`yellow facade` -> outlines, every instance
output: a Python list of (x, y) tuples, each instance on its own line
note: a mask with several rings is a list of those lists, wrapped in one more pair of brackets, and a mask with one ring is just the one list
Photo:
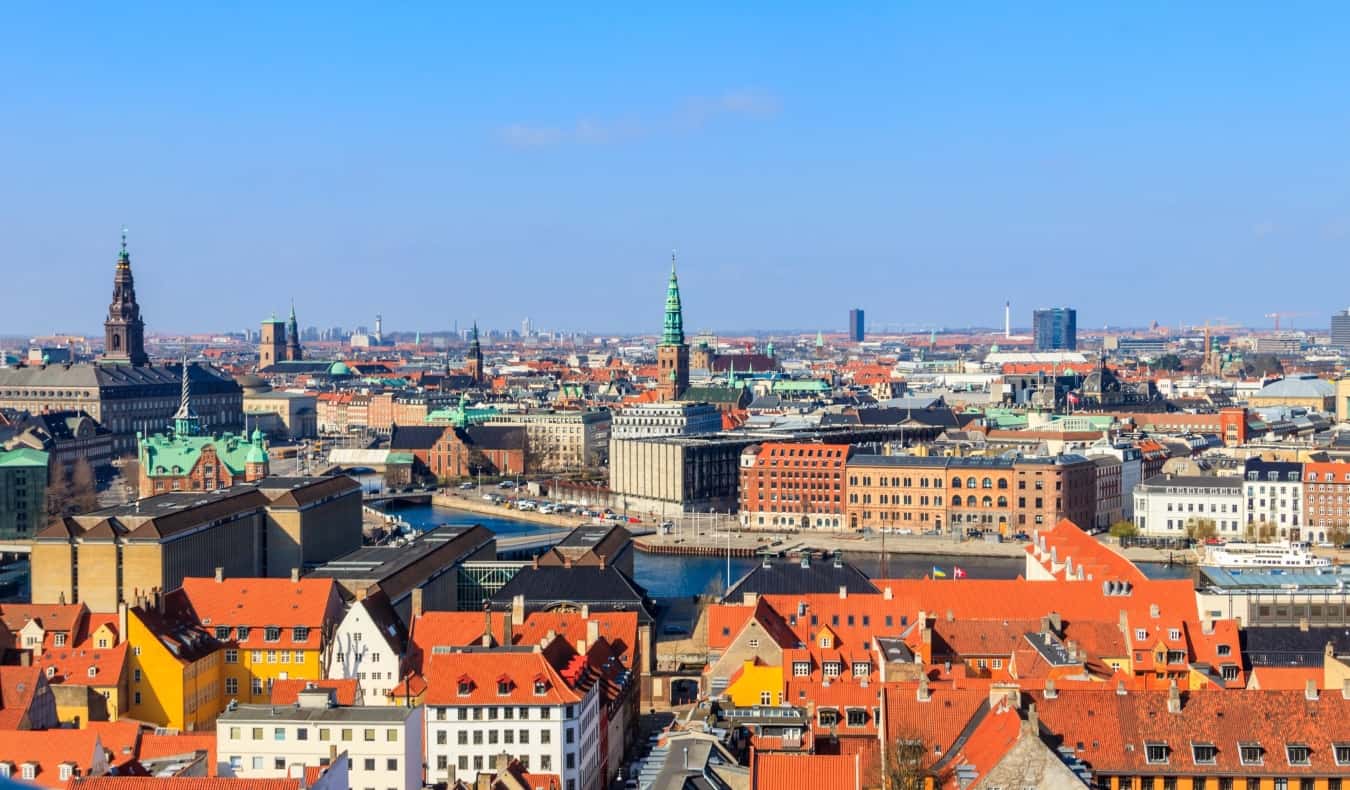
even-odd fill
[(725, 691), (736, 707), (747, 707), (757, 705), (778, 705), (782, 703), (783, 679), (782, 667), (757, 664), (753, 659), (745, 661), (739, 674)]
[(270, 702), (272, 685), (275, 680), (291, 679), (318, 680), (324, 677), (320, 649), (236, 649), (232, 647), (225, 650), (223, 676), (225, 680), (225, 698), (248, 704), (265, 704)]
[(133, 608), (128, 614), (128, 640), (132, 650), (128, 658), (130, 702), (128, 709), (130, 717), (162, 726), (187, 731), (212, 729), (216, 717), (224, 707), (222, 671), (222, 652), (219, 648), (200, 654), (195, 653), (195, 660), (177, 657), (142, 620)]
[[(1136, 777), (1132, 780), (1113, 777), (1102, 785), (1110, 790), (1162, 790), (1166, 785), (1163, 777)], [(1174, 786), (1179, 790), (1217, 790), (1220, 786), (1220, 779), (1216, 777), (1205, 778), (1176, 776)], [(1234, 790), (1272, 790), (1276, 787), (1275, 778), (1271, 777), (1252, 778), (1252, 780), (1237, 777), (1232, 780)], [(1327, 790), (1329, 786), (1327, 778), (1314, 778), (1313, 783), (1314, 790)], [(1299, 778), (1292, 778), (1287, 781), (1290, 788), (1298, 788)]]

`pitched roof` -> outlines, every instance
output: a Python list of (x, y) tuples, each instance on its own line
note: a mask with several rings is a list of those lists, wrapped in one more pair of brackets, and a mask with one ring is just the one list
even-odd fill
[(136, 759), (136, 747), (140, 730), (139, 724), (128, 720), (116, 722), (89, 722), (84, 729), (24, 730), (6, 731), (0, 741), (0, 760), (17, 766), (34, 762), (38, 768), (32, 782), (43, 787), (65, 788), (69, 780), (59, 779), (59, 764), (70, 761), (82, 774), (87, 774), (93, 766), (96, 756), (96, 746), (101, 746), (108, 764), (114, 767)]
[(514, 596), (523, 594), (528, 610), (552, 609), (556, 604), (588, 604), (592, 609), (636, 611), (641, 622), (648, 623), (652, 621), (645, 590), (612, 566), (608, 565), (603, 568), (596, 566), (574, 566), (570, 568), (558, 566), (524, 567), (490, 599), (494, 608), (509, 607)]
[(29, 666), (0, 666), (0, 730), (14, 730), (19, 727), (32, 704), (35, 692), (42, 684), (41, 668), (35, 665)]
[(145, 731), (141, 736), (137, 757), (139, 761), (167, 758), (199, 751), (206, 751), (206, 768), (210, 776), (215, 776), (217, 771), (216, 758), (217, 736), (212, 732), (200, 732), (169, 734), (163, 734)]
[(270, 705), (291, 705), (297, 703), (299, 693), (309, 688), (330, 689), (336, 692), (336, 703), (341, 706), (352, 706), (357, 704), (358, 680), (354, 678), (348, 679), (331, 679), (309, 680), (292, 678), (275, 680), (272, 687)]
[(875, 593), (879, 590), (862, 572), (848, 563), (823, 560), (770, 560), (766, 558), (733, 585), (724, 600), (733, 601), (741, 600), (746, 592), (764, 595), (780, 595), (837, 594), (840, 588), (846, 588), (849, 594)]
[(814, 790), (856, 790), (863, 785), (865, 778), (859, 775), (858, 761), (853, 755), (801, 754), (782, 752), (758, 753), (754, 758), (754, 773), (751, 780), (751, 790), (777, 790), (781, 788), (799, 787)]
[[(428, 684), (425, 700), (428, 705), (556, 705), (580, 702), (582, 698), (564, 679), (557, 668), (545, 657), (545, 653), (532, 648), (508, 649), (465, 649), (454, 652), (435, 652), (429, 657), (425, 674)], [(536, 681), (542, 682), (542, 693), (536, 693)], [(554, 645), (566, 645), (555, 640)], [(505, 679), (505, 688), (499, 685)]]
[[(327, 578), (305, 578), (295, 581), (285, 578), (252, 578), (222, 579), (189, 577), (183, 580), (182, 591), (201, 624), (212, 628), (247, 626), (251, 628), (247, 640), (232, 640), (242, 647), (261, 647), (318, 649), (322, 638), (322, 630), (331, 607), (336, 610), (338, 601), (335, 581)], [(273, 626), (282, 629), (277, 641), (264, 642), (264, 627)], [(305, 627), (309, 629), (305, 640), (294, 640), (295, 627)]]
[(82, 790), (297, 790), (305, 785), (300, 779), (249, 779), (228, 777), (160, 777), (138, 776), (102, 776), (79, 778), (68, 786)]

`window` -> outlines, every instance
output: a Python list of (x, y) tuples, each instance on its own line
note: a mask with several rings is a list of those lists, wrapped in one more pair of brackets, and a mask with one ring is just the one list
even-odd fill
[(839, 677), (842, 670), (841, 662), (833, 661), (828, 661), (823, 663), (823, 673), (825, 677)]
[(1231, 655), (1231, 647), (1227, 644), (1221, 644), (1217, 646), (1217, 655), (1222, 656), (1227, 656)]
[(390, 728), (386, 730), (386, 742), (397, 742), (399, 739), (398, 735), (399, 731), (395, 728)]
[(859, 708), (849, 708), (846, 712), (846, 722), (849, 727), (861, 727), (866, 725), (867, 716), (865, 709)]
[(1217, 749), (1215, 745), (1211, 743), (1192, 743), (1192, 747), (1193, 761), (1198, 765), (1211, 765), (1216, 762), (1217, 754)]
[(376, 733), (375, 729), (371, 728), (372, 729), (363, 729), (363, 741), (368, 742), (374, 742), (376, 739)]
[(238, 664), (238, 649), (226, 649), (224, 652), (224, 659), (226, 664)]
[(1246, 765), (1259, 765), (1263, 764), (1263, 750), (1259, 744), (1249, 743), (1239, 743), (1239, 755), (1241, 764)]
[(533, 684), (534, 694), (537, 696), (544, 696), (547, 692), (547, 682), (542, 679), (536, 679)]
[(301, 643), (308, 641), (310, 628), (303, 626), (294, 627), (292, 636), (294, 642)]
[[(237, 640), (241, 642), (248, 639), (250, 631), (250, 626), (237, 626)], [(255, 656), (257, 655), (255, 651)]]
[(1310, 748), (1304, 744), (1288, 744), (1286, 747), (1287, 758), (1289, 765), (1305, 766), (1310, 764)]
[(224, 682), (225, 693), (231, 695), (238, 695), (238, 679), (234, 678), (226, 678)]
[(274, 741), (286, 741), (286, 729), (282, 727), (274, 728)]
[(772, 693), (769, 691), (761, 691), (760, 698), (760, 704), (764, 706), (768, 706), (772, 704)]
[(279, 627), (269, 626), (264, 628), (264, 641), (269, 642), (275, 642), (280, 640), (280, 634), (281, 630)]
[(215, 638), (219, 641), (223, 641), (228, 640), (230, 631), (229, 626), (215, 626)]
[(1150, 764), (1162, 764), (1168, 762), (1168, 748), (1166, 744), (1158, 742), (1148, 742), (1145, 744), (1146, 752), (1146, 761)]
[(66, 633), (54, 633), (54, 647), (61, 647), (65, 646), (66, 642)]
[(1334, 755), (1336, 764), (1341, 766), (1350, 765), (1350, 743), (1338, 743), (1334, 745)]
[(870, 663), (863, 661), (853, 662), (852, 669), (853, 675), (856, 677), (868, 677), (870, 670)]

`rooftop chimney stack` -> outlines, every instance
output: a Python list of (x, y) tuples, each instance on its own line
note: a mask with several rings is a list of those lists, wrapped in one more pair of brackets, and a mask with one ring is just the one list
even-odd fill
[(1309, 701), (1317, 701), (1319, 698), (1319, 691), (1317, 686), (1317, 682), (1313, 679), (1308, 679), (1305, 684), (1305, 698)]
[(219, 583), (223, 582), (224, 578), (224, 567), (217, 566), (214, 570), (214, 577), (216, 582)]
[(1169, 687), (1168, 693), (1167, 708), (1168, 712), (1172, 714), (1177, 714), (1181, 712), (1181, 699), (1179, 690), (1174, 679)]

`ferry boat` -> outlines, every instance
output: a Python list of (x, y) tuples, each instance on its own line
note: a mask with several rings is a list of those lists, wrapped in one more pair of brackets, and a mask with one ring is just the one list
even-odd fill
[(1203, 564), (1222, 568), (1283, 569), (1317, 569), (1330, 567), (1332, 560), (1312, 554), (1310, 543), (1286, 540), (1272, 543), (1257, 543), (1235, 542), (1219, 545), (1208, 546)]

